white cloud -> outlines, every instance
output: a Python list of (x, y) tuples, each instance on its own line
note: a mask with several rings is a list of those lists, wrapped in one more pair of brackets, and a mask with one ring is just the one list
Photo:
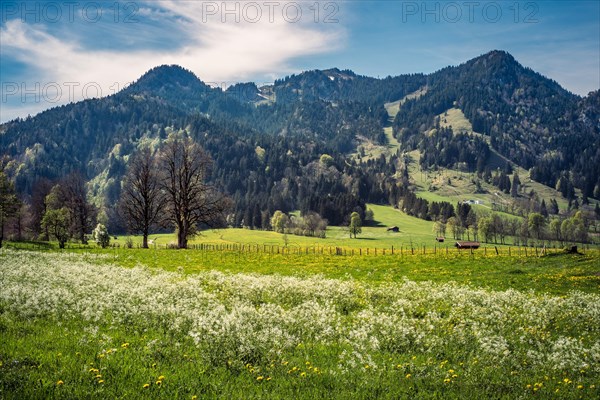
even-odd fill
[[(235, 23), (235, 14), (224, 14), (220, 8), (222, 3), (164, 1), (139, 8), (136, 15), (138, 22), (127, 27), (107, 24), (86, 25), (72, 24), (50, 31), (48, 26), (23, 23), (19, 20), (7, 21), (1, 29), (2, 40), (1, 57), (24, 63), (35, 71), (35, 75), (21, 78), (29, 89), (37, 82), (43, 87), (53, 81), (65, 90), (59, 102), (45, 103), (43, 94), (38, 110), (84, 98), (81, 88), (91, 84), (102, 88), (102, 95), (112, 94), (114, 89), (135, 80), (152, 67), (163, 64), (177, 64), (191, 70), (203, 80), (227, 85), (253, 77), (279, 75), (292, 72), (291, 61), (297, 57), (328, 52), (339, 47), (344, 42), (345, 32), (339, 24), (314, 23), (312, 16), (305, 12), (297, 23), (288, 22), (296, 17), (295, 9), (290, 7), (287, 14), (283, 13), (285, 6), (283, 2), (276, 8), (268, 9), (260, 1), (262, 15), (257, 20), (257, 13), (250, 9), (243, 10), (243, 2), (239, 3), (239, 23)], [(132, 50), (120, 48), (119, 41), (126, 43), (137, 31), (157, 36), (156, 41), (166, 29), (175, 34), (180, 45), (169, 48)], [(117, 36), (117, 41), (101, 48), (92, 48), (84, 46), (83, 29), (96, 31), (99, 43), (106, 37)], [(5, 103), (4, 99), (0, 120), (5, 121), (23, 114), (25, 104)], [(101, 31), (113, 27), (113, 36)], [(28, 112), (36, 108), (33, 104), (27, 104)], [(77, 82), (79, 86), (73, 86), (67, 82)], [(154, 29), (158, 20), (162, 26)], [(91, 98), (96, 90), (90, 90)]]

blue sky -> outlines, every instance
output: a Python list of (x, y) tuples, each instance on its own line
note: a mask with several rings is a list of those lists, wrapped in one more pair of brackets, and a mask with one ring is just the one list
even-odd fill
[(222, 87), (248, 80), (264, 85), (280, 77), (305, 70), (337, 67), (376, 77), (422, 72), (429, 73), (449, 65), (456, 65), (494, 49), (506, 50), (524, 65), (553, 79), (572, 92), (583, 95), (600, 87), (600, 1), (326, 1), (174, 1), (17, 1), (3, 0), (0, 4), (0, 122), (31, 115), (48, 108), (73, 101), (112, 94), (156, 65), (179, 64), (191, 70), (203, 80)]

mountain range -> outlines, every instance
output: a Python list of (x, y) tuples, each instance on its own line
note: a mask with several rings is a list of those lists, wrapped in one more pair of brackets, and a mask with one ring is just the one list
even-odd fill
[[(327, 209), (352, 209), (370, 201), (393, 204), (406, 176), (402, 153), (418, 149), (422, 155), (421, 164), (424, 168), (462, 168), (483, 174), (494, 168), (491, 155), (496, 154), (508, 164), (530, 170), (531, 179), (558, 189), (566, 196), (573, 197), (577, 188), (581, 197), (600, 199), (600, 90), (582, 98), (567, 91), (557, 83), (521, 65), (507, 52), (493, 51), (457, 66), (451, 66), (431, 74), (411, 74), (379, 79), (358, 75), (348, 70), (333, 69), (308, 71), (277, 80), (271, 85), (258, 87), (253, 83), (239, 83), (224, 90), (207, 85), (191, 72), (177, 65), (155, 67), (122, 91), (104, 98), (87, 100), (50, 109), (35, 116), (0, 124), (0, 154), (3, 168), (15, 181), (17, 190), (27, 199), (41, 180), (55, 181), (77, 170), (87, 179), (89, 193), (99, 207), (109, 210), (119, 197), (121, 181), (129, 158), (143, 142), (156, 148), (172, 131), (185, 131), (201, 144), (214, 158), (211, 181), (235, 200), (237, 223), (248, 219), (247, 210), (252, 209), (252, 219), (261, 211), (304, 209), (328, 214)], [(399, 142), (398, 153), (369, 160), (357, 156), (358, 144), (366, 142), (385, 147), (392, 139)], [(471, 129), (456, 129), (444, 122), (449, 112), (458, 113), (470, 124)], [(386, 106), (395, 102), (398, 107), (391, 120)], [(329, 211), (330, 222), (339, 222), (340, 217)], [(332, 162), (321, 163), (323, 154), (331, 155)], [(392, 137), (384, 133), (391, 126)]]

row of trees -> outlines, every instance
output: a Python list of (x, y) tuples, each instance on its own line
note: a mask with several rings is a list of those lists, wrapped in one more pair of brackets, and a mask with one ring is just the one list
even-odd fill
[(324, 238), (326, 234), (327, 220), (323, 219), (320, 215), (314, 212), (309, 212), (300, 217), (294, 216), (290, 216), (277, 209), (270, 220), (270, 225), (275, 232), (284, 233), (288, 233), (296, 235)]
[(557, 217), (549, 219), (538, 213), (531, 213), (525, 218), (507, 218), (495, 213), (477, 217), (470, 211), (466, 220), (456, 217), (449, 218), (446, 222), (438, 221), (434, 224), (433, 231), (438, 236), (444, 236), (448, 233), (455, 239), (480, 240), (489, 242), (505, 244), (508, 237), (512, 237), (515, 244), (527, 244), (531, 238), (538, 241), (551, 240), (564, 244), (578, 242), (586, 243), (589, 239), (589, 230), (588, 221), (582, 212), (578, 211), (571, 217), (562, 219)]

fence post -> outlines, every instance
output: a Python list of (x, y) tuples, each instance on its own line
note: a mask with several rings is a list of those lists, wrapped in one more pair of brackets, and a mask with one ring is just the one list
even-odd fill
[(496, 255), (499, 255), (499, 251), (496, 245), (495, 247)]
[(394, 247), (392, 244), (391, 249), (391, 254), (394, 255)]

